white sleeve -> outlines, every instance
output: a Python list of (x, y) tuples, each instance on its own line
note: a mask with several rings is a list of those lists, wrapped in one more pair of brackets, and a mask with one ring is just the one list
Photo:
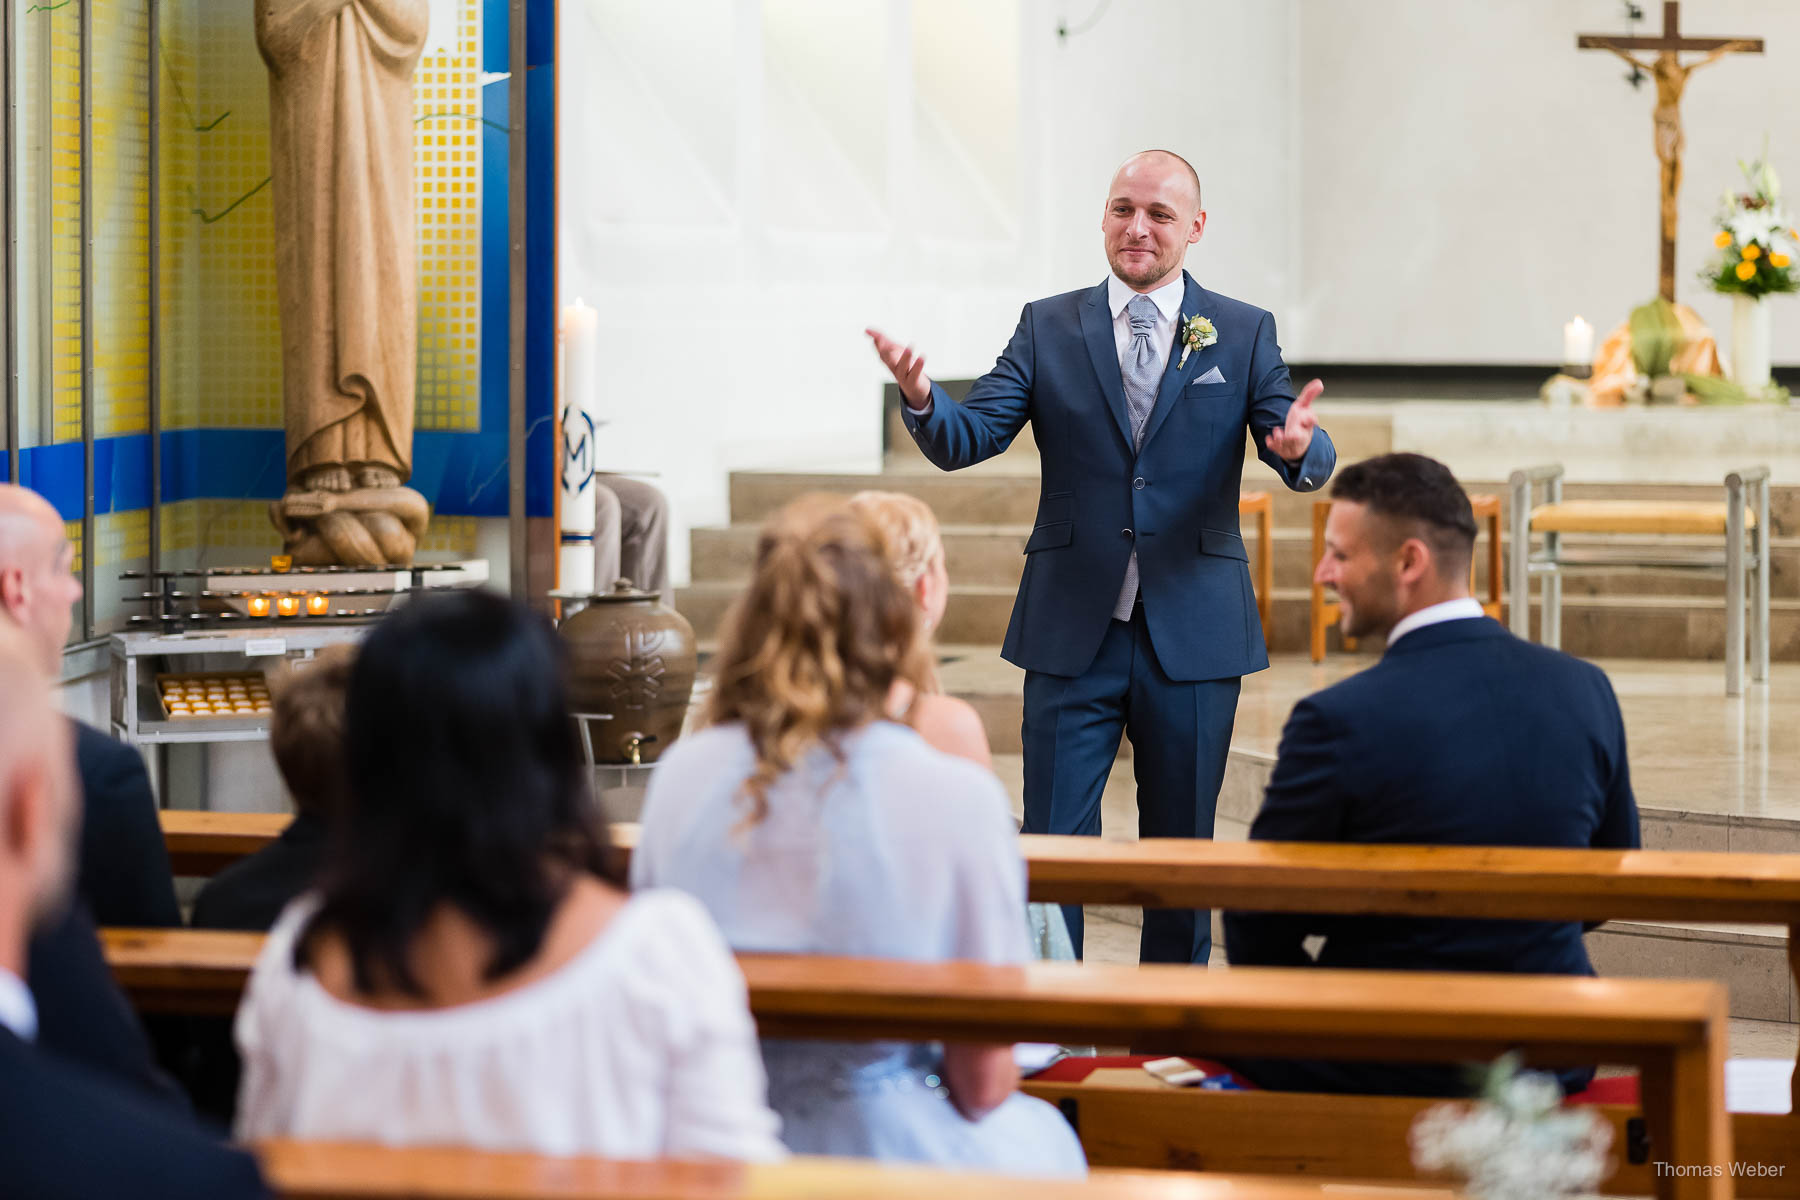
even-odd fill
[(661, 893), (670, 919), (666, 966), (685, 975), (675, 1005), (686, 1011), (664, 1013), (670, 1037), (665, 1156), (774, 1161), (787, 1155), (777, 1136), (780, 1121), (767, 1104), (767, 1079), (755, 1027), (749, 1012), (745, 982), (732, 954), (702, 906), (684, 893)]
[(973, 783), (964, 790), (968, 807), (973, 810), (956, 843), (955, 887), (957, 896), (951, 952), (956, 959), (1001, 964), (1022, 963), (1031, 960), (1026, 903), (1025, 868), (1005, 790), (991, 774), (971, 764), (957, 764), (969, 773)]
[(283, 1078), (276, 1041), (289, 1023), (284, 1010), (294, 982), (292, 955), (295, 936), (317, 904), (309, 894), (291, 903), (278, 918), (262, 948), (245, 989), (233, 1025), (234, 1038), (242, 1065), (233, 1132), (235, 1140), (246, 1141), (289, 1134), (290, 1119), (282, 1096), (291, 1092), (294, 1080)]

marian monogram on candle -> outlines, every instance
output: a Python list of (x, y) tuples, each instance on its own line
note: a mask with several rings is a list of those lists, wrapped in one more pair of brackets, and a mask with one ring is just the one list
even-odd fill
[(594, 452), (595, 438), (595, 425), (590, 415), (570, 404), (564, 411), (562, 425), (561, 486), (566, 494), (576, 496), (585, 491), (591, 481), (596, 465)]

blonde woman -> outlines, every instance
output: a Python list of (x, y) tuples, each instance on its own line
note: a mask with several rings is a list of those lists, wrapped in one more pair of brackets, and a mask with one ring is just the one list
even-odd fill
[[(927, 654), (928, 672), (923, 690), (901, 679), (894, 684), (888, 708), (890, 716), (912, 726), (933, 747), (992, 770), (992, 757), (982, 720), (973, 707), (963, 700), (940, 692), (930, 638), (946, 610), (949, 584), (941, 528), (931, 508), (924, 501), (903, 493), (864, 490), (851, 497), (850, 506), (873, 522), (883, 534), (889, 561), (902, 585), (910, 592), (919, 610), (918, 638)], [(1073, 960), (1075, 955), (1060, 906), (1032, 903), (1027, 910), (1034, 953), (1040, 959)]]
[[(772, 520), (759, 541), (753, 578), (728, 619), (717, 657), (708, 728), (680, 740), (662, 757), (649, 785), (632, 871), (636, 886), (678, 887), (700, 899), (738, 951), (802, 952), (921, 961), (1022, 962), (1029, 956), (1023, 922), (1024, 872), (1005, 792), (990, 772), (933, 748), (887, 712), (897, 682), (925, 691), (930, 673), (916, 605), (890, 569), (880, 531), (840, 499), (816, 497), (795, 502)], [(1009, 1046), (764, 1040), (770, 1104), (782, 1118), (782, 1141), (794, 1152), (922, 1162), (1019, 1174), (1079, 1175), (1086, 1167), (1073, 1133), (1055, 1109), (1017, 1092), (1017, 1072)]]

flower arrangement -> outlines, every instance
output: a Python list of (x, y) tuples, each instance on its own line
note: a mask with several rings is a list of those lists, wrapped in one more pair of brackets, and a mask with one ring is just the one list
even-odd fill
[(1800, 232), (1796, 231), (1792, 217), (1781, 207), (1779, 180), (1767, 159), (1766, 151), (1761, 159), (1739, 164), (1745, 178), (1746, 191), (1726, 193), (1722, 199), (1714, 245), (1722, 253), (1703, 276), (1716, 292), (1754, 297), (1800, 291), (1800, 278), (1793, 266), (1794, 257), (1800, 250)]
[(1593, 1190), (1606, 1175), (1612, 1128), (1591, 1109), (1563, 1108), (1561, 1090), (1553, 1076), (1519, 1070), (1519, 1056), (1509, 1053), (1483, 1072), (1478, 1101), (1437, 1105), (1421, 1113), (1410, 1129), (1413, 1164), (1423, 1170), (1452, 1172), (1464, 1178), (1470, 1195), (1485, 1200), (1533, 1200)]

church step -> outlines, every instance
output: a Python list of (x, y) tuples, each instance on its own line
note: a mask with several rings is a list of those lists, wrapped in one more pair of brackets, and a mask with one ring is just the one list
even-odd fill
[[(911, 468), (862, 473), (825, 473), (741, 471), (731, 473), (729, 490), (732, 523), (758, 523), (795, 497), (811, 492), (850, 493), (871, 488), (899, 491), (924, 499), (942, 519), (962, 525), (1030, 525), (1035, 518), (1039, 490), (1035, 459), (1022, 457), (1017, 469), (1007, 462), (1010, 455), (982, 468), (944, 473), (922, 462)], [(1568, 484), (1565, 499), (1656, 499), (1695, 502), (1723, 501), (1722, 485)], [(1289, 492), (1260, 462), (1246, 463), (1244, 489), (1270, 492), (1275, 527), (1310, 531), (1313, 502), (1326, 494)], [(1776, 487), (1771, 490), (1772, 535), (1778, 538), (1800, 537), (1800, 487)], [(1472, 494), (1507, 495), (1505, 481), (1465, 480), (1465, 485)]]
[[(949, 577), (956, 584), (1016, 587), (1024, 566), (1023, 548), (1031, 530), (1023, 525), (946, 525), (943, 530)], [(1564, 585), (1565, 596), (1689, 596), (1719, 598), (1723, 593), (1723, 572), (1624, 567), (1602, 571), (1566, 573)], [(759, 527), (748, 524), (692, 530), (691, 577), (697, 582), (737, 582), (750, 575)], [(1307, 587), (1314, 568), (1310, 529), (1276, 528), (1274, 577), (1278, 587)], [(1772, 550), (1771, 595), (1778, 599), (1800, 599), (1800, 539), (1778, 539)], [(1672, 544), (1673, 539), (1624, 538), (1582, 543), (1635, 551)], [(1484, 542), (1477, 550), (1477, 593), (1487, 595), (1487, 556)], [(1246, 529), (1249, 551), (1256, 553), (1254, 532)], [(1697, 549), (1709, 549), (1703, 542), (1686, 543)]]

